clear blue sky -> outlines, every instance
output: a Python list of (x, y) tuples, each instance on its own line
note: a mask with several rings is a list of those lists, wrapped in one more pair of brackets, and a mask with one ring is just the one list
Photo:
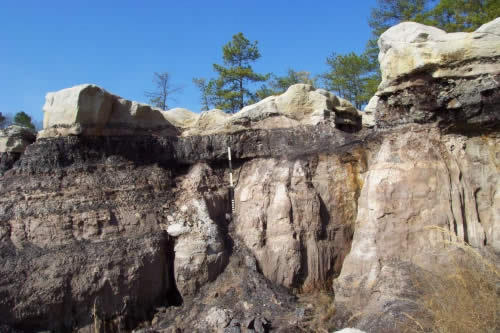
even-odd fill
[(153, 89), (152, 72), (170, 72), (173, 83), (184, 87), (183, 93), (176, 96), (177, 102), (169, 102), (169, 107), (185, 107), (197, 112), (200, 108), (199, 93), (190, 80), (194, 77), (214, 77), (212, 63), (222, 63), (222, 47), (235, 33), (243, 32), (250, 41), (257, 40), (262, 57), (254, 65), (254, 70), (262, 73), (271, 72), (281, 76), (290, 68), (309, 71), (314, 75), (326, 71), (325, 58), (332, 53), (362, 52), (370, 33), (367, 21), (370, 9), (376, 0), (327, 1), (262, 0), (244, 1), (167, 1), (130, 0), (112, 1), (61, 1), (44, 1), (0, 0), (0, 112), (13, 114), (22, 109), (39, 122), (43, 117), (42, 107), (46, 93), (83, 83), (94, 83), (124, 98), (146, 102), (144, 91)]

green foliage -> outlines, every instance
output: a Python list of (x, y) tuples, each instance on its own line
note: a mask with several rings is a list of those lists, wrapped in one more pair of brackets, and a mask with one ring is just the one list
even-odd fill
[(497, 0), (441, 0), (428, 14), (429, 18), (427, 23), (438, 27), (448, 32), (467, 31), (473, 31), (483, 24), (488, 22), (500, 16), (500, 2)]
[(250, 102), (253, 103), (254, 103), (264, 99), (267, 97), (278, 94), (277, 93), (277, 92), (266, 84), (263, 84), (255, 93), (254, 99)]
[(148, 97), (151, 104), (164, 110), (168, 109), (167, 100), (172, 94), (180, 92), (182, 88), (176, 86), (172, 86), (170, 82), (170, 76), (168, 72), (160, 73), (155, 72), (153, 78), (153, 82), (155, 86), (155, 90), (151, 92), (145, 92), (145, 96)]
[(326, 89), (332, 91), (351, 102), (359, 109), (366, 104), (376, 89), (378, 83), (372, 75), (372, 65), (369, 59), (366, 55), (358, 55), (353, 52), (346, 55), (339, 55), (335, 53), (328, 57), (326, 62), (330, 70), (321, 76), (325, 84)]
[(21, 111), (17, 113), (14, 118), (14, 124), (21, 126), (27, 127), (33, 129), (35, 129), (35, 126), (33, 125), (31, 117), (29, 115), (22, 111)]
[(423, 22), (425, 19), (427, 11), (432, 0), (377, 0), (377, 6), (371, 10), (370, 17), (368, 22), (374, 36), (378, 38), (383, 32), (392, 26), (404, 21), (408, 21)]
[(310, 78), (310, 72), (304, 71), (295, 71), (292, 69), (288, 69), (287, 75), (282, 77), (274, 77), (271, 83), (271, 86), (275, 92), (275, 94), (280, 94), (284, 92), (292, 85), (300, 83), (309, 84), (314, 86), (316, 82), (316, 78)]
[[(456, 31), (471, 31), (483, 24), (500, 16), (500, 2), (496, 0), (377, 0), (377, 6), (372, 9), (368, 22), (372, 32), (372, 37), (367, 43), (364, 53), (360, 55), (353, 53), (342, 55), (333, 54), (327, 58), (328, 71), (320, 76), (327, 89), (350, 101), (359, 109), (366, 104), (375, 93), (381, 80), (378, 58), (379, 51), (377, 41), (381, 34), (392, 26), (404, 21), (412, 21), (436, 26), (449, 32)], [(223, 65), (215, 64), (213, 66), (219, 77), (215, 79), (194, 78), (193, 82), (201, 92), (202, 109), (207, 110), (214, 106), (229, 112), (238, 111), (246, 105), (273, 95), (281, 94), (291, 85), (301, 83), (316, 85), (316, 78), (310, 76), (310, 72), (289, 70), (286, 75), (281, 77), (268, 74), (258, 74), (253, 71), (251, 64), (261, 57), (256, 41), (250, 42), (241, 32), (232, 37), (231, 41), (223, 46)], [(250, 89), (251, 83), (266, 82), (254, 91)]]
[(3, 128), (6, 122), (6, 118), (0, 111), (0, 128)]
[(256, 102), (261, 100), (269, 96), (274, 95), (278, 95), (283, 93), (292, 85), (301, 83), (305, 84), (309, 84), (315, 87), (317, 79), (315, 77), (311, 77), (310, 72), (304, 71), (296, 71), (292, 69), (288, 69), (287, 75), (279, 77), (272, 74), (268, 84), (263, 84), (260, 89), (257, 90), (255, 94), (255, 100), (251, 102)]
[(213, 67), (219, 76), (215, 81), (209, 82), (213, 91), (215, 103), (215, 107), (231, 112), (236, 112), (250, 102), (255, 100), (255, 94), (249, 89), (249, 83), (268, 81), (269, 75), (255, 73), (250, 64), (261, 57), (260, 53), (257, 46), (257, 41), (251, 42), (240, 32), (232, 37), (231, 41), (223, 46), (223, 59), (224, 65), (214, 64)]

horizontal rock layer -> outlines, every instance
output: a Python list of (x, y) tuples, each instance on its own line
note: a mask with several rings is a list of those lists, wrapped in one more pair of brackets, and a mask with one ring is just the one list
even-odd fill
[(350, 131), (360, 130), (362, 124), (361, 115), (349, 102), (321, 89), (315, 89), (309, 85), (301, 84), (293, 85), (281, 96), (271, 96), (260, 102), (246, 107), (234, 115), (227, 114), (220, 110), (211, 110), (197, 114), (185, 109), (177, 108), (166, 111), (145, 104), (126, 100), (94, 85), (85, 84), (47, 94), (44, 109), (44, 128), (39, 134), (39, 138), (63, 136), (118, 136), (141, 135), (177, 136), (206, 135), (216, 133), (232, 133), (240, 130), (255, 129), (287, 128), (303, 125), (315, 125), (322, 122)]
[[(497, 20), (473, 33), (450, 36), (431, 28), (405, 23), (388, 31), (382, 41), (382, 69), (384, 81), (368, 108), (375, 116), (375, 125), (364, 119), (365, 128), (360, 130), (358, 114), (337, 98), (306, 86), (293, 87), (294, 95), (273, 97), (230, 117), (217, 111), (193, 118), (183, 109), (173, 111), (167, 127), (149, 128), (146, 106), (112, 97), (111, 113), (125, 109), (123, 117), (101, 118), (110, 104), (108, 94), (88, 85), (66, 110), (63, 102), (74, 97), (48, 96), (48, 111), (62, 114), (48, 120), (46, 131), (56, 131), (28, 146), (23, 154), (11, 153), (1, 155), (0, 199), (0, 323), (28, 331), (48, 330), (113, 331), (129, 330), (141, 320), (153, 320), (145, 325), (158, 330), (184, 330), (190, 332), (282, 329), (296, 331), (308, 324), (314, 305), (301, 307), (290, 291), (306, 293), (334, 285), (336, 314), (328, 329), (348, 324), (369, 332), (401, 332), (408, 328), (412, 317), (432, 329), (419, 298), (425, 291), (415, 282), (424, 273), (445, 276), (452, 262), (462, 262), (464, 251), (451, 251), (453, 244), (470, 244), (480, 256), (491, 258), (495, 268), (500, 256), (499, 137), (498, 50), (481, 44), (496, 45)], [(227, 146), (233, 153), (235, 215), (231, 215)], [(294, 96), (306, 103), (302, 109), (287, 109)], [(451, 57), (448, 51), (459, 39), (460, 59)], [(231, 124), (231, 131), (210, 131), (220, 123)], [(86, 110), (85, 116), (73, 118), (75, 105)], [(464, 40), (477, 46), (468, 54)], [(331, 300), (317, 308), (330, 310)], [(166, 119), (161, 110), (147, 110)], [(112, 132), (121, 126), (131, 132)], [(429, 58), (423, 51), (435, 47)]]
[(379, 39), (380, 54), (379, 58), (383, 80), (376, 94), (368, 106), (368, 110), (374, 112), (378, 127), (386, 128), (409, 123), (435, 123), (449, 131), (475, 131), (482, 132), (498, 128), (500, 120), (500, 37), (500, 17), (485, 25), (471, 33), (447, 33), (439, 29), (412, 22), (405, 22), (387, 30)]
[[(171, 250), (159, 249), (153, 258), (163, 258), (163, 266), (172, 268), (167, 275), (162, 267), (148, 273), (151, 279), (164, 281), (166, 287), (153, 290), (144, 303), (134, 303), (129, 306), (132, 312), (151, 308), (157, 304), (167, 305), (177, 300), (176, 293), (186, 301), (195, 296), (204, 285), (215, 279), (226, 267), (233, 243), (239, 239), (250, 248), (249, 260), (272, 281), (293, 288), (308, 290), (324, 286), (339, 272), (351, 241), (356, 202), (360, 190), (359, 175), (364, 167), (361, 150), (354, 156), (348, 151), (361, 144), (365, 138), (361, 133), (350, 134), (328, 126), (306, 127), (287, 129), (244, 131), (228, 135), (194, 136), (184, 138), (144, 136), (134, 137), (99, 137), (77, 136), (43, 139), (30, 146), (17, 162), (0, 178), (0, 241), (13, 249), (36, 247), (42, 254), (48, 251), (67, 256), (62, 249), (97, 244), (126, 244), (130, 236), (149, 241), (151, 233), (163, 241), (163, 247)], [(278, 172), (269, 178), (266, 186), (284, 190), (284, 195), (291, 198), (290, 211), (282, 211), (292, 228), (275, 229), (287, 239), (295, 238), (286, 257), (274, 257), (270, 254), (281, 242), (270, 229), (255, 229), (264, 243), (254, 245), (245, 231), (256, 222), (245, 214), (249, 200), (240, 197), (260, 184), (252, 182), (256, 170), (278, 165), (291, 179)], [(93, 324), (93, 313), (88, 311), (106, 286), (107, 279), (114, 288), (121, 276), (101, 276), (92, 294), (82, 296), (72, 288), (64, 291), (69, 303), (77, 307), (76, 299), (83, 299), (82, 315), (68, 315), (53, 325), (43, 321), (39, 327), (83, 328)], [(235, 172), (241, 180), (236, 190), (238, 214), (229, 222), (226, 216), (230, 211), (228, 192), (227, 143), (231, 143)], [(1, 320), (9, 325), (30, 330), (31, 309), (26, 302), (18, 305), (19, 312), (5, 312)], [(113, 302), (115, 313), (103, 312), (106, 326), (124, 317), (131, 322), (148, 316), (149, 311), (135, 316), (123, 305)], [(276, 206), (256, 199), (251, 202), (264, 211), (259, 221), (265, 225), (274, 226)], [(54, 292), (51, 288), (58, 280), (46, 277), (46, 283), (39, 284), (42, 295), (32, 304), (51, 303), (47, 298)], [(129, 264), (121, 265), (119, 258), (126, 264), (127, 252), (118, 252), (116, 261), (108, 262), (106, 271), (123, 271)], [(142, 288), (148, 287), (148, 281), (139, 280), (133, 289), (120, 288), (133, 299), (142, 297)], [(86, 275), (87, 271), (54, 271), (62, 276), (72, 276), (79, 281), (94, 281)], [(10, 280), (5, 283), (6, 300), (22, 296)], [(21, 254), (14, 251), (5, 253), (6, 270), (19, 260)], [(36, 318), (52, 318), (42, 306)], [(331, 169), (343, 170), (337, 176), (324, 174)], [(316, 219), (315, 226), (304, 224), (312, 216)], [(352, 182), (344, 184), (343, 174), (352, 178)], [(24, 174), (27, 180), (21, 187), (18, 181)], [(271, 266), (280, 271), (277, 275), (270, 271)], [(344, 185), (330, 193), (338, 184)], [(343, 201), (341, 209), (336, 199)], [(297, 263), (295, 267), (289, 266), (292, 261)]]

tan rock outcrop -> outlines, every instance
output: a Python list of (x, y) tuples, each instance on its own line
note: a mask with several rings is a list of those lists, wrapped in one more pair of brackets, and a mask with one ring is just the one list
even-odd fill
[[(314, 125), (324, 121), (330, 122), (334, 125), (343, 126), (351, 126), (355, 128), (359, 128), (360, 118), (356, 109), (347, 101), (321, 89), (316, 89), (310, 85), (304, 84), (297, 84), (289, 87), (287, 91), (281, 95), (277, 96), (271, 96), (257, 103), (245, 107), (230, 118), (225, 126), (233, 129), (246, 128), (263, 128), (267, 129), (276, 128), (292, 127), (300, 125)], [(279, 120), (273, 121), (275, 117)]]
[[(39, 138), (74, 135), (95, 136), (110, 136), (154, 134), (164, 136), (179, 135), (179, 130), (176, 126), (180, 127), (185, 120), (175, 109), (170, 112), (161, 110), (145, 104), (127, 100), (112, 94), (97, 86), (89, 84), (85, 84), (47, 94), (44, 109), (44, 128), (39, 134)], [(170, 121), (177, 121), (174, 126)]]
[(383, 80), (376, 94), (377, 99), (375, 116), (377, 127), (386, 128), (411, 123), (437, 123), (440, 127), (455, 131), (471, 130), (482, 131), (496, 126), (500, 120), (499, 88), (498, 78), (500, 71), (500, 17), (470, 33), (447, 33), (439, 29), (412, 22), (401, 23), (387, 30), (379, 39), (379, 58)]
[(16, 125), (12, 125), (0, 131), (0, 153), (23, 153), (27, 146), (35, 141), (36, 137), (36, 132), (29, 128)]
[(500, 38), (498, 19), (471, 33), (447, 34), (442, 30), (413, 23), (402, 23), (385, 32), (379, 41), (381, 66), (383, 81), (376, 96), (371, 99), (367, 109), (375, 113), (377, 127), (384, 130), (381, 142), (370, 159), (359, 201), (352, 248), (345, 260), (340, 276), (334, 282), (337, 309), (347, 308), (349, 313), (363, 313), (356, 327), (375, 332), (399, 332), (400, 328), (388, 328), (386, 322), (405, 322), (404, 314), (418, 313), (421, 325), (429, 324), (422, 314), (429, 309), (420, 307), (419, 298), (430, 291), (419, 289), (419, 282), (425, 271), (441, 278), (459, 261), (467, 269), (463, 252), (454, 250), (468, 244), (494, 264), (500, 253), (497, 233), (500, 208), (498, 170), (500, 114), (500, 84), (497, 78), (499, 74)]
[(349, 250), (353, 224), (356, 214), (356, 202), (361, 186), (359, 176), (363, 169), (362, 156), (354, 153), (356, 157), (338, 156), (320, 156), (309, 160), (283, 161), (272, 159), (256, 159), (246, 164), (240, 169), (235, 193), (237, 216), (235, 220), (236, 232), (254, 254), (264, 275), (273, 281), (288, 287), (309, 290), (322, 286), (340, 270), (344, 257)]
[(185, 129), (193, 127), (197, 120), (199, 115), (187, 109), (183, 108), (175, 108), (162, 112), (166, 120), (175, 126), (181, 129)]
[(214, 110), (205, 111), (201, 112), (197, 118), (195, 123), (190, 126), (187, 130), (182, 133), (183, 136), (198, 135), (204, 134), (204, 135), (216, 133), (224, 131), (226, 123), (231, 117), (231, 115), (221, 110), (213, 109)]
[(410, 127), (387, 135), (369, 167), (359, 199), (354, 236), (351, 250), (344, 262), (340, 276), (334, 283), (337, 304), (349, 307), (352, 312), (360, 311), (365, 313), (363, 324), (366, 329), (373, 326), (383, 307), (388, 317), (409, 310), (416, 296), (413, 284), (416, 278), (412, 270), (416, 268), (429, 270), (439, 274), (449, 263), (443, 253), (449, 247), (449, 243), (466, 242), (476, 248), (488, 247), (498, 254), (500, 249), (496, 230), (499, 222), (500, 201), (497, 194), (500, 188), (498, 174), (499, 138), (495, 136), (479, 138), (469, 138), (453, 135), (441, 135), (437, 129)]
[(225, 214), (225, 192), (199, 193), (199, 188), (215, 186), (209, 179), (215, 177), (211, 169), (206, 164), (197, 164), (192, 167), (180, 186), (186, 194), (178, 199), (178, 205), (171, 216), (175, 224), (170, 225), (167, 230), (171, 236), (177, 236), (174, 248), (175, 256), (174, 268), (176, 285), (181, 295), (185, 297), (194, 295), (202, 285), (215, 279), (222, 271), (227, 263), (228, 257), (220, 229), (214, 219), (222, 219)]
[(40, 134), (40, 137), (63, 135), (78, 135), (87, 130), (98, 134), (105, 126), (112, 112), (113, 96), (103, 89), (97, 86), (89, 84), (84, 84), (46, 94), (46, 101), (43, 107), (44, 115), (44, 119), (43, 123), (44, 129)]
[(43, 138), (72, 135), (95, 136), (153, 135), (168, 137), (173, 136), (207, 135), (218, 133), (231, 133), (246, 129), (263, 129), (286, 128), (304, 125), (315, 125), (321, 122), (326, 122), (343, 129), (358, 130), (361, 126), (361, 116), (351, 103), (322, 89), (315, 89), (309, 85), (301, 84), (293, 85), (282, 95), (269, 97), (255, 104), (247, 106), (234, 115), (227, 114), (220, 110), (212, 110), (197, 114), (182, 107), (164, 111), (149, 105), (127, 100), (109, 93), (96, 85), (85, 84), (47, 94), (44, 109), (44, 128), (39, 134), (39, 138)]
[(482, 62), (476, 66), (459, 65), (463, 63), (468, 63), (482, 59), (491, 59), (500, 55), (500, 18), (497, 19), (479, 28), (473, 33), (447, 33), (440, 29), (413, 22), (407, 22), (399, 24), (389, 29), (381, 35), (378, 44), (380, 49), (379, 58), (382, 74), (382, 80), (381, 87), (385, 88), (395, 80), (413, 72), (424, 71), (436, 78), (458, 76), (464, 77), (475, 76), (479, 74), (496, 73), (500, 72), (500, 64), (496, 62)]

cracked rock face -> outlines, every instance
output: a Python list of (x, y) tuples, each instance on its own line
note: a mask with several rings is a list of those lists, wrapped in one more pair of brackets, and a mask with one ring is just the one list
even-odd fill
[[(426, 309), (418, 308), (417, 300), (422, 292), (415, 284), (424, 270), (441, 276), (450, 269), (450, 263), (461, 258), (462, 253), (451, 251), (452, 245), (466, 242), (496, 263), (500, 253), (497, 233), (500, 209), (498, 172), (500, 111), (500, 31), (497, 19), (472, 33), (447, 34), (441, 30), (414, 23), (403, 23), (388, 30), (379, 41), (381, 52), (379, 56), (384, 80), (367, 108), (375, 113), (376, 127), (382, 132), (382, 139), (370, 159), (359, 199), (352, 246), (344, 262), (340, 276), (333, 283), (339, 313), (346, 309), (349, 316), (362, 312), (356, 327), (372, 332), (399, 332), (404, 325), (404, 314), (417, 313), (424, 323), (423, 313)], [(401, 327), (388, 327), (387, 322), (400, 323)]]
[(500, 17), (485, 25), (471, 33), (447, 33), (438, 29), (411, 22), (402, 23), (387, 30), (379, 39), (380, 52), (379, 57), (383, 80), (377, 93), (378, 101), (371, 101), (370, 106), (373, 110), (372, 103), (376, 103), (376, 118), (377, 126), (387, 128), (397, 125), (411, 123), (432, 123), (437, 122), (440, 126), (450, 130), (459, 131), (469, 130), (482, 131), (498, 126), (500, 119), (500, 82)]
[[(500, 255), (500, 120), (498, 19), (469, 34), (447, 34), (439, 30), (407, 22), (388, 30), (381, 38), (383, 83), (363, 114), (347, 102), (321, 90), (304, 85), (292, 86), (284, 95), (271, 97), (230, 116), (216, 109), (197, 115), (185, 109), (161, 110), (120, 98), (89, 84), (47, 95), (45, 126), (37, 141), (21, 152), (7, 152), (0, 156), (0, 319), (0, 331), (36, 331), (125, 332), (138, 328), (155, 332), (193, 332), (314, 331), (308, 319), (316, 308), (324, 314), (331, 304), (301, 303), (298, 296), (334, 288), (336, 315), (323, 321), (329, 331), (350, 325), (367, 332), (402, 332), (410, 317), (425, 320), (417, 302), (422, 290), (413, 282), (423, 271), (442, 276), (452, 261), (461, 259), (461, 253), (449, 251), (449, 244), (466, 242), (497, 263)], [(232, 150), (236, 214), (231, 215), (227, 146)]]
[[(367, 173), (358, 202), (358, 210), (352, 248), (344, 263), (340, 276), (334, 283), (337, 304), (347, 304), (353, 311), (365, 309), (380, 309), (393, 299), (403, 299), (411, 289), (411, 276), (404, 266), (410, 264), (440, 273), (443, 267), (438, 254), (446, 250), (447, 242), (465, 241), (477, 248), (487, 247), (500, 254), (498, 231), (498, 215), (500, 211), (498, 168), (500, 152), (499, 137), (468, 138), (452, 135), (442, 135), (434, 128), (420, 129), (406, 128), (386, 136)], [(450, 230), (450, 234), (443, 233), (442, 230)], [(412, 302), (410, 297), (407, 306)], [(371, 327), (365, 322), (366, 328)]]
[(311, 290), (320, 287), (339, 273), (344, 257), (349, 251), (361, 182), (360, 174), (365, 170), (363, 151), (355, 152), (339, 156), (321, 155), (305, 159), (292, 161), (271, 159), (257, 159), (243, 165), (239, 171), (236, 189), (236, 208), (238, 215), (235, 221), (236, 232), (256, 257), (258, 264), (264, 275), (272, 281), (290, 288), (299, 288), (303, 290)]
[(0, 131), (0, 176), (5, 171), (11, 168), (25, 150), (27, 146), (33, 143), (36, 139), (37, 135), (35, 131), (29, 128), (16, 125), (12, 125)]
[(16, 125), (11, 125), (5, 129), (0, 131), (0, 153), (23, 153), (27, 146), (35, 141), (36, 137), (36, 132), (29, 128)]
[[(417, 72), (430, 72), (434, 78), (451, 77), (456, 76), (463, 77), (497, 73), (500, 65), (496, 62), (491, 60), (499, 57), (500, 41), (500, 17), (495, 20), (482, 26), (472, 33), (459, 32), (455, 33), (447, 33), (440, 29), (413, 22), (407, 22), (399, 24), (389, 29), (381, 35), (378, 44), (380, 49), (379, 60), (381, 67), (383, 81), (381, 87), (386, 88), (395, 80), (409, 74)], [(489, 58), (491, 61), (481, 61)]]

